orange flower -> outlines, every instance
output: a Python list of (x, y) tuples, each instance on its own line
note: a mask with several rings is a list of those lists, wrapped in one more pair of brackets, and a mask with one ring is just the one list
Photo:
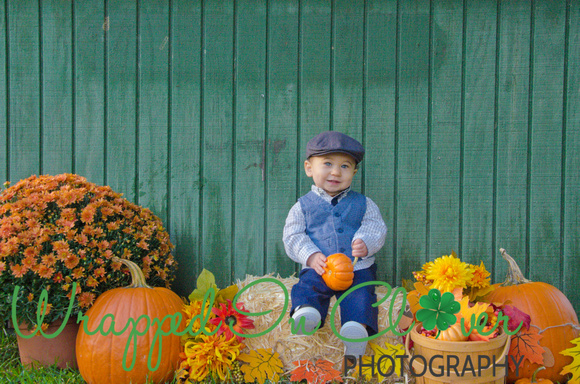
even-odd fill
[(49, 279), (54, 273), (54, 268), (48, 266), (43, 264), (37, 265), (36, 272), (40, 277)]
[(65, 258), (64, 261), (65, 266), (69, 269), (72, 269), (77, 266), (79, 262), (79, 258), (75, 255), (71, 253), (68, 253)]
[(70, 219), (68, 220), (62, 217), (60, 219), (56, 221), (56, 224), (59, 226), (63, 227), (63, 229), (67, 228), (72, 229), (75, 225), (75, 221), (73, 218), (72, 220)]
[(62, 251), (67, 251), (69, 250), (69, 246), (67, 242), (63, 240), (59, 240), (52, 243), (53, 249), (53, 250), (57, 252)]
[(63, 186), (62, 191), (57, 200), (57, 202), (58, 206), (63, 207), (67, 206), (73, 202), (75, 197), (68, 188), (64, 187)]
[(75, 279), (80, 279), (84, 277), (84, 273), (85, 269), (84, 267), (77, 267), (79, 268), (75, 268), (72, 273), (72, 277)]
[(24, 252), (24, 256), (27, 258), (33, 258), (37, 253), (34, 247), (27, 247)]
[[(114, 256), (113, 252), (109, 249), (107, 249), (104, 253), (103, 251), (103, 256), (108, 260), (109, 260)], [(99, 258), (98, 261), (101, 265), (102, 264), (104, 263), (103, 259)], [(115, 242), (112, 242), (111, 245), (113, 247)]]
[(118, 222), (109, 222), (111, 223), (107, 223), (107, 229), (110, 231), (114, 231), (118, 229), (119, 229), (120, 225)]
[(95, 294), (90, 292), (82, 292), (78, 298), (79, 302), (79, 306), (83, 308), (87, 308), (91, 306), (93, 303), (95, 299)]
[(105, 275), (105, 269), (102, 267), (98, 267), (100, 268), (96, 268), (93, 273), (97, 277), (104, 277)]
[(103, 240), (98, 243), (97, 248), (102, 252), (108, 249), (109, 249), (110, 245), (109, 241)]
[(93, 288), (91, 287), (95, 287), (99, 284), (98, 282), (93, 276), (89, 276), (86, 283), (87, 286)]
[(40, 303), (40, 311), (38, 311), (40, 315), (44, 314), (44, 316), (48, 315), (50, 313), (53, 306), (52, 304), (48, 303), (47, 303), (43, 301), (43, 302)]
[(31, 269), (36, 263), (36, 259), (33, 257), (27, 257), (23, 259), (22, 264), (26, 269)]
[(101, 213), (102, 215), (104, 220), (109, 216), (113, 215), (114, 213), (113, 209), (109, 207), (104, 207), (101, 209)]
[(160, 278), (164, 280), (168, 279), (167, 278), (167, 274), (166, 270), (158, 270), (157, 273)]
[(479, 288), (485, 288), (490, 286), (490, 272), (487, 271), (482, 260), (480, 266), (472, 265), (473, 277), (470, 283), (472, 287)]
[(55, 255), (51, 253), (51, 254), (44, 255), (42, 258), (42, 263), (48, 266), (51, 266), (55, 264), (56, 263), (56, 259)]
[(53, 281), (56, 283), (60, 283), (60, 282), (64, 281), (64, 278), (61, 272), (57, 272), (53, 277)]
[(149, 248), (149, 247), (146, 241), (145, 240), (141, 240), (137, 245), (137, 247), (142, 248), (140, 249), (148, 250)]
[(85, 246), (88, 244), (88, 237), (84, 234), (80, 233), (82, 234), (76, 234), (76, 237), (75, 235), (74, 240), (80, 244), (80, 245)]
[(11, 270), (14, 277), (19, 278), (21, 278), (27, 271), (27, 269), (21, 265), (16, 264), (16, 265), (11, 266)]
[(96, 211), (95, 207), (92, 205), (88, 205), (88, 206), (84, 208), (81, 214), (81, 221), (86, 224), (89, 224), (93, 222)]

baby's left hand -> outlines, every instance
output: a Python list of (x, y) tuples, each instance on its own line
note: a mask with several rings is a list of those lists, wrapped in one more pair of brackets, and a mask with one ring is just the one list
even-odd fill
[(361, 258), (367, 256), (368, 254), (368, 250), (366, 245), (362, 239), (356, 239), (352, 244), (352, 256)]

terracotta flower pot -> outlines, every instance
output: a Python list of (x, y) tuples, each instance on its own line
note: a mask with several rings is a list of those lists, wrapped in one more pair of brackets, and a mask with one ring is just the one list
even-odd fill
[[(76, 337), (79, 327), (75, 320), (70, 320), (65, 326), (63, 330), (54, 338), (47, 338), (37, 332), (35, 336), (28, 338), (22, 337), (17, 333), (17, 342), (22, 365), (30, 365), (39, 364), (45, 366), (49, 366), (55, 364), (60, 368), (64, 368), (68, 367), (76, 369), (77, 365), (75, 353), (75, 347)], [(45, 333), (47, 335), (53, 335), (60, 327), (62, 323), (59, 319), (58, 321), (51, 323)], [(19, 327), (20, 332), (23, 336), (27, 336), (33, 333), (35, 329), (29, 330), (24, 324)]]

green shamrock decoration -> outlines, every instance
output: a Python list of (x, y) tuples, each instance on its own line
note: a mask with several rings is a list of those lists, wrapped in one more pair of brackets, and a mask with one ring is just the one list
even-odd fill
[(421, 297), (419, 301), (422, 309), (418, 310), (416, 316), (417, 320), (423, 323), (423, 328), (427, 330), (433, 330), (436, 326), (439, 331), (444, 331), (456, 322), (457, 319), (455, 315), (460, 311), (460, 304), (456, 302), (452, 293), (447, 292), (442, 295), (438, 289), (431, 289), (427, 295)]

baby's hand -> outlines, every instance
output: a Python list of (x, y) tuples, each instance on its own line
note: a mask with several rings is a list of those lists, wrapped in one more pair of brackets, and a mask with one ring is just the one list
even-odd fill
[(313, 254), (308, 258), (307, 262), (307, 266), (308, 266), (314, 269), (318, 274), (322, 276), (323, 275), (325, 271), (326, 263), (325, 264), (326, 259), (325, 255), (319, 252)]
[(366, 245), (362, 239), (356, 239), (352, 244), (352, 256), (361, 258), (367, 256), (368, 254), (368, 250)]

